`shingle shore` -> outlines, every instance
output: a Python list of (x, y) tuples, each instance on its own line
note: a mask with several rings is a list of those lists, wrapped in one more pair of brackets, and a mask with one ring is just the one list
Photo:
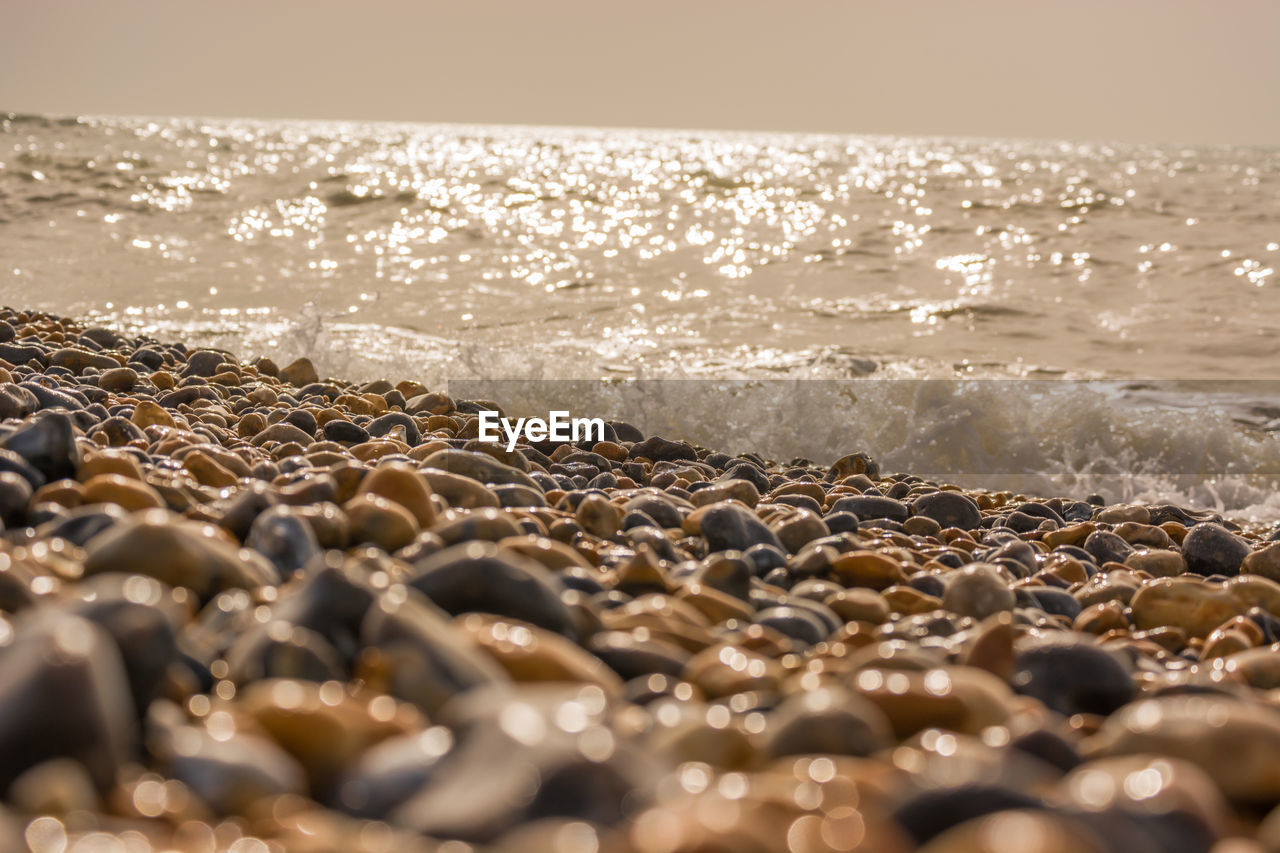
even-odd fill
[(0, 850), (361, 851), (470, 850), (665, 853), (781, 851), (1280, 851), (1280, 546), (1215, 515), (1170, 505), (1115, 505), (975, 491), (885, 472), (867, 455), (853, 452), (829, 466), (728, 455), (610, 421), (604, 442), (522, 445), (513, 453), (477, 440), (477, 413), (498, 403), (456, 400), (410, 381), (352, 384), (320, 377), (306, 358), (286, 366), (134, 337), (37, 312), (0, 309)]

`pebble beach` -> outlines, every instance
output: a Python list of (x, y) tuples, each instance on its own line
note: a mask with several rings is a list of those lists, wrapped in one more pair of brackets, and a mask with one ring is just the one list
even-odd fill
[(856, 445), (823, 463), (727, 454), (606, 418), (604, 441), (502, 445), (477, 441), (480, 411), (502, 411), (502, 401), (456, 399), (403, 375), (352, 383), (326, 376), (306, 357), (283, 365), (31, 310), (0, 311), (0, 850), (212, 853), (554, 852), (559, 853), (970, 853), (1171, 853), (1280, 851), (1280, 546), (1271, 528), (1176, 503), (1121, 504), (970, 489), (886, 469)]

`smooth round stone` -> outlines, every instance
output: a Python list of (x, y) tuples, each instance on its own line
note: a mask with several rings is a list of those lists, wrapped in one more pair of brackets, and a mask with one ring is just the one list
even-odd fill
[(84, 570), (86, 575), (114, 572), (144, 574), (169, 585), (187, 587), (203, 599), (229, 588), (253, 589), (276, 582), (276, 572), (267, 560), (254, 552), (238, 548), (230, 543), (211, 525), (188, 521), (165, 510), (155, 509), (136, 514), (96, 535), (87, 543)]
[(707, 487), (694, 492), (691, 498), (691, 503), (696, 507), (702, 506), (727, 500), (736, 500), (749, 507), (755, 507), (760, 499), (760, 494), (756, 485), (747, 480), (730, 478), (721, 480)]
[(908, 507), (900, 501), (882, 496), (852, 495), (837, 499), (830, 507), (831, 512), (849, 512), (855, 515), (862, 521), (885, 519), (900, 522), (905, 521), (909, 515)]
[[(472, 478), (433, 469), (423, 469), (419, 472), (425, 479), (431, 490), (445, 499), (451, 508), (466, 509), (500, 506), (500, 501), (495, 491)], [(511, 486), (511, 488), (525, 488), (518, 486)]]
[(1064, 715), (1087, 714), (1107, 715), (1131, 701), (1136, 693), (1136, 685), (1128, 671), (1111, 654), (1087, 641), (1078, 640), (1066, 635), (1067, 639), (1050, 641), (1017, 652), (1010, 683), (1018, 693), (1036, 698), (1052, 710)]
[(512, 514), (490, 507), (484, 507), (472, 510), (447, 512), (432, 525), (430, 530), (449, 546), (474, 540), (496, 542), (509, 537), (523, 535), (524, 531), (519, 525)]
[(300, 388), (318, 382), (319, 378), (318, 372), (310, 359), (302, 357), (279, 369), (278, 375), (281, 380)]
[(448, 621), (448, 615), (415, 592), (405, 596), (394, 590), (383, 594), (369, 610), (360, 626), (360, 643), (364, 648), (360, 662), (360, 676), (371, 687), (413, 704), (429, 715), (434, 715), (452, 699), (472, 689), (509, 682), (507, 674), (491, 657), (473, 645), (467, 636)]
[(1167, 626), (1180, 627), (1193, 637), (1205, 637), (1221, 624), (1242, 613), (1247, 609), (1223, 589), (1188, 577), (1160, 578), (1147, 582), (1133, 596), (1130, 603), (1134, 624), (1141, 629), (1152, 629)]
[(284, 750), (269, 738), (241, 731), (219, 731), (217, 738), (203, 727), (184, 725), (171, 728), (153, 737), (161, 769), (169, 776), (189, 788), (201, 801), (220, 814), (244, 814), (250, 812), (258, 803), (285, 795), (301, 796), (307, 792), (307, 780), (303, 768)]
[(1144, 571), (1156, 577), (1175, 577), (1184, 573), (1188, 568), (1182, 555), (1175, 551), (1155, 549), (1137, 549), (1125, 558), (1125, 565), (1139, 571)]
[(488, 454), (457, 449), (446, 449), (432, 452), (421, 463), (423, 468), (431, 468), (470, 478), (486, 485), (501, 485), (512, 484), (540, 490), (536, 481), (523, 471), (501, 462)]
[(83, 486), (82, 498), (83, 504), (114, 504), (128, 511), (134, 511), (165, 507), (165, 502), (157, 491), (145, 483), (117, 474), (100, 474), (90, 478)]
[(110, 392), (117, 393), (127, 392), (133, 389), (139, 378), (138, 373), (131, 368), (118, 366), (103, 371), (97, 378), (98, 387)]
[(1072, 620), (1078, 616), (1082, 609), (1078, 600), (1065, 590), (1046, 587), (1044, 588), (1026, 587), (1025, 591), (1035, 600), (1037, 607), (1052, 615), (1060, 615)]
[(781, 522), (774, 525), (772, 529), (782, 545), (788, 552), (795, 553), (811, 541), (830, 535), (830, 530), (816, 513), (803, 509), (799, 509)]
[(699, 582), (743, 601), (751, 601), (751, 572), (754, 566), (744, 556), (732, 551), (723, 551), (708, 557), (695, 575)]
[(988, 726), (1005, 724), (1013, 706), (1013, 694), (1006, 683), (995, 675), (973, 667), (963, 666), (939, 667), (927, 669), (894, 669), (872, 666), (857, 671), (848, 683), (849, 687), (879, 707), (889, 719), (897, 738), (906, 738), (927, 728), (938, 728), (963, 733), (977, 733)]
[(358, 495), (345, 503), (343, 509), (349, 521), (349, 535), (353, 543), (369, 543), (391, 553), (412, 543), (419, 532), (419, 525), (413, 514), (400, 504), (379, 495), (367, 493)]
[(375, 494), (394, 502), (410, 512), (420, 527), (428, 528), (434, 523), (436, 516), (432, 501), (432, 493), (425, 478), (413, 467), (404, 463), (393, 462), (379, 465), (360, 481), (359, 494)]
[(314, 682), (341, 681), (347, 679), (347, 667), (338, 652), (319, 634), (283, 621), (270, 624), (267, 631), (243, 634), (227, 653), (228, 677), (238, 685), (267, 678), (289, 678)]
[(353, 766), (345, 772), (338, 786), (337, 800), (344, 810), (358, 817), (374, 820), (382, 820), (434, 778), (442, 761), (448, 756), (455, 743), (453, 734), (444, 726), (432, 726), (421, 731), (387, 738), (361, 753)]
[(739, 646), (725, 644), (712, 646), (695, 655), (689, 662), (683, 674), (683, 679), (697, 686), (710, 698), (719, 698), (750, 691), (775, 691), (781, 683), (784, 673), (781, 666), (774, 660)]
[(833, 686), (804, 691), (790, 697), (767, 717), (762, 754), (771, 758), (792, 755), (839, 755), (868, 756), (893, 744), (893, 734), (889, 721), (877, 706), (844, 688)]
[(783, 605), (764, 609), (755, 614), (753, 621), (757, 624), (773, 628), (806, 646), (813, 645), (826, 639), (831, 632), (831, 628), (814, 614), (798, 607)]
[(609, 700), (597, 686), (549, 685), (518, 685), (515, 690), (476, 690), (451, 705), (441, 722), (451, 727), (458, 739), (448, 758), (421, 789), (390, 813), (388, 821), (434, 838), (460, 839), (477, 844), (490, 842), (517, 827), (556, 817), (612, 827), (637, 808), (643, 809), (660, 772), (666, 769), (657, 758), (608, 729)]
[(81, 762), (101, 790), (107, 789), (137, 746), (136, 715), (120, 653), (109, 634), (89, 620), (63, 612), (43, 610), (16, 621), (12, 629), (15, 639), (0, 648), (0, 725), (0, 790), (5, 789), (22, 773), (48, 759), (66, 757)]
[(264, 556), (273, 563), (282, 578), (286, 578), (320, 553), (321, 549), (313, 528), (303, 516), (291, 507), (277, 506), (266, 510), (255, 519), (245, 544)]
[(24, 418), (38, 409), (40, 404), (34, 393), (27, 389), (8, 382), (0, 384), (0, 419), (17, 418)]
[(435, 604), (451, 614), (481, 612), (518, 619), (557, 633), (573, 636), (576, 632), (572, 617), (561, 599), (554, 579), (542, 565), (518, 553), (484, 542), (471, 542), (447, 548), (415, 564), (415, 572), (409, 584), (424, 594)]
[(1249, 554), (1243, 560), (1241, 566), (1241, 572), (1259, 575), (1274, 581), (1280, 581), (1280, 542), (1275, 542)]
[(366, 442), (370, 439), (369, 433), (362, 427), (343, 418), (335, 418), (325, 422), (322, 428), (323, 435), (327, 440), (350, 445), (360, 444)]
[(763, 544), (782, 549), (782, 544), (774, 533), (750, 510), (735, 502), (722, 502), (698, 510), (701, 535), (705, 537), (709, 551), (713, 552), (729, 550), (745, 551), (754, 546)]
[(1203, 522), (1194, 525), (1189, 529), (1182, 543), (1182, 552), (1189, 571), (1204, 575), (1220, 575), (1233, 576), (1239, 574), (1244, 559), (1250, 555), (1252, 550), (1247, 540), (1235, 535), (1218, 524)]
[(982, 518), (977, 503), (967, 496), (954, 491), (939, 491), (916, 498), (911, 505), (912, 514), (933, 520), (943, 528), (953, 527), (963, 530), (973, 530), (980, 526)]
[(977, 563), (956, 571), (948, 576), (947, 586), (942, 598), (943, 606), (951, 612), (981, 620), (995, 613), (1012, 610), (1016, 601), (1015, 596), (995, 566)]
[(1205, 772), (1228, 798), (1241, 803), (1273, 803), (1280, 799), (1280, 716), (1271, 708), (1222, 696), (1199, 695), (1155, 698), (1131, 703), (1110, 716), (1089, 744), (1092, 754), (1102, 756), (1137, 755), (1161, 755), (1183, 760), (1195, 765)]
[(603, 631), (592, 636), (585, 648), (605, 663), (622, 678), (627, 680), (657, 674), (678, 678), (683, 672), (691, 657), (689, 653), (675, 644), (633, 632), (613, 631)]
[(311, 444), (314, 439), (313, 435), (307, 433), (290, 423), (282, 421), (268, 426), (252, 437), (251, 442), (254, 446), (259, 447), (269, 443), (286, 444), (295, 443), (304, 448)]
[(1157, 816), (1163, 819), (1163, 827), (1146, 824), (1147, 828), (1171, 830), (1177, 834), (1163, 837), (1162, 850), (1208, 850), (1226, 831), (1230, 817), (1228, 805), (1212, 779), (1200, 768), (1189, 762), (1164, 756), (1134, 755), (1095, 759), (1074, 769), (1058, 783), (1055, 801), (1072, 808), (1090, 812), (1101, 812), (1114, 809), (1139, 815)]
[(881, 591), (889, 587), (907, 581), (906, 574), (898, 561), (885, 555), (869, 551), (855, 551), (840, 556), (831, 563), (830, 572), (832, 577), (847, 587), (860, 587)]
[(353, 693), (339, 682), (331, 681), (323, 684), (293, 679), (269, 679), (254, 682), (241, 688), (235, 700), (236, 709), (250, 718), (305, 769), (313, 791), (322, 797), (330, 797), (335, 790), (345, 768), (370, 746), (391, 737), (407, 734), (424, 727), (421, 714), (412, 706), (366, 691)]
[[(933, 838), (918, 849), (918, 853), (1045, 853), (1114, 853), (1114, 849), (1107, 844), (1105, 835), (1100, 835), (1079, 819), (1037, 810), (1038, 803), (1033, 801), (1030, 805), (991, 809), (983, 816), (964, 821), (961, 815), (965, 806), (964, 802), (952, 804), (962, 821)], [(1007, 792), (1008, 797), (1025, 799), (1025, 795)], [(927, 809), (920, 810), (928, 819)], [(1140, 853), (1156, 853), (1144, 850)]]
[(1133, 550), (1133, 546), (1111, 531), (1096, 530), (1085, 539), (1083, 546), (1084, 550), (1093, 557), (1099, 566), (1109, 562), (1123, 563), (1128, 556)]
[(846, 622), (863, 621), (878, 624), (885, 621), (889, 617), (890, 608), (883, 596), (874, 590), (866, 589), (846, 589), (824, 597), (823, 603)]
[(25, 516), (28, 504), (33, 494), (32, 484), (26, 479), (18, 474), (11, 471), (0, 471), (0, 522), (12, 526)]
[(81, 452), (75, 442), (75, 428), (70, 416), (58, 412), (43, 413), (39, 419), (24, 425), (0, 438), (0, 448), (15, 453), (49, 481), (67, 478), (74, 479), (81, 459)]

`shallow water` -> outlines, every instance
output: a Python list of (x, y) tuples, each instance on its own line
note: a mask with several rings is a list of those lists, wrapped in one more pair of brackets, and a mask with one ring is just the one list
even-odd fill
[[(435, 384), (460, 378), (741, 377), (782, 379), (1036, 377), (1178, 379), (1279, 377), (1280, 149), (543, 128), (12, 116), (0, 123), (0, 299), (8, 303), (92, 316), (140, 331), (287, 359), (305, 352), (334, 374), (358, 378), (412, 375)], [(1229, 399), (1224, 414), (1204, 414), (1161, 386), (1168, 430), (1194, 454), (1210, 424), (1232, 432), (1233, 471), (1194, 471), (1204, 481), (1272, 458), (1270, 395)], [(1097, 446), (1116, 421), (1090, 406), (1054, 408), (1056, 424), (1069, 423), (1074, 447)], [(1020, 430), (1047, 436), (1048, 422), (1039, 416), (982, 426), (995, 447)], [(1020, 456), (1030, 472), (1072, 466), (1071, 454), (1047, 440), (1042, 459)], [(823, 434), (801, 449), (818, 458), (870, 436)], [(1182, 493), (1172, 486), (1146, 482), (1115, 487), (1116, 494)], [(796, 443), (780, 431), (759, 441), (782, 452)], [(1267, 496), (1253, 492), (1223, 504), (1256, 508)], [(1120, 416), (1133, 393), (1100, 397)]]

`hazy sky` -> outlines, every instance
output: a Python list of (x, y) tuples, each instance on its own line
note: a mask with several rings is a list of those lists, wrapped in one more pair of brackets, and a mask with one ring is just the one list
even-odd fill
[(1270, 0), (587, 0), (0, 0), (0, 110), (53, 112), (601, 125), (1280, 144), (1280, 2)]

